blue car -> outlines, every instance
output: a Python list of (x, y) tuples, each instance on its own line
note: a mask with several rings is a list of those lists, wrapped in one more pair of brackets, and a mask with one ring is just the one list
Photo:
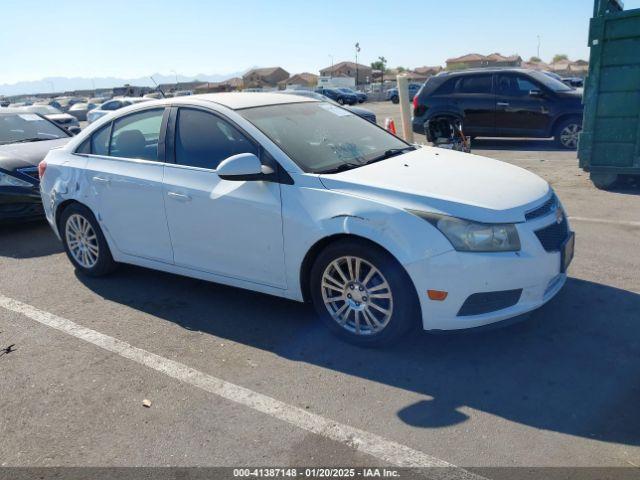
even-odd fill
[(353, 93), (345, 92), (340, 89), (334, 88), (327, 88), (321, 87), (315, 91), (337, 102), (342, 105), (346, 104), (349, 105), (354, 105), (359, 102), (357, 96)]
[[(399, 103), (399, 96), (397, 88), (392, 88), (386, 91), (386, 99), (391, 101), (392, 103), (397, 104)], [(409, 100), (412, 101), (414, 97), (422, 86), (422, 84), (414, 83), (410, 83), (408, 87), (409, 87)]]
[(356, 96), (358, 103), (362, 103), (366, 101), (368, 97), (365, 93), (360, 91), (356, 91), (350, 88), (342, 87), (344, 88), (339, 88), (337, 89), (345, 93), (356, 95)]

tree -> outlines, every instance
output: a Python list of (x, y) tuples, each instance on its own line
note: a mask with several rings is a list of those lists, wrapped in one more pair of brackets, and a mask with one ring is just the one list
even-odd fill
[(529, 60), (529, 63), (540, 63), (542, 62), (541, 58), (540, 58), (536, 56), (532, 56)]
[(382, 73), (382, 83), (384, 83), (384, 75), (386, 71), (386, 68), (387, 60), (384, 56), (380, 56), (377, 61), (371, 63), (371, 68), (374, 70), (380, 70)]
[(556, 54), (553, 58), (552, 63), (555, 63), (564, 60), (568, 60), (568, 55), (564, 54)]
[(402, 73), (407, 70), (405, 67), (399, 66), (395, 68), (398, 73)]

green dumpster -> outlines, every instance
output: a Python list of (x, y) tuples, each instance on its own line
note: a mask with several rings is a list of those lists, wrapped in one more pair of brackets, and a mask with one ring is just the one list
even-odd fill
[(578, 155), (580, 167), (589, 172), (591, 179), (596, 187), (605, 189), (611, 187), (621, 175), (640, 175), (640, 9), (624, 11), (621, 0), (595, 0), (594, 16), (591, 20), (589, 36), (590, 56), (589, 72), (585, 84), (583, 130), (579, 137)]

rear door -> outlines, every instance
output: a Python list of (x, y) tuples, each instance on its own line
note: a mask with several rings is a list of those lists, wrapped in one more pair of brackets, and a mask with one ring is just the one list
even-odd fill
[(464, 75), (458, 80), (454, 97), (453, 102), (457, 110), (463, 113), (463, 127), (465, 134), (476, 136), (490, 136), (494, 134), (495, 128), (495, 97), (493, 89), (493, 75), (490, 73), (482, 74)]
[(111, 238), (119, 251), (125, 254), (170, 263), (174, 261), (164, 209), (162, 187), (164, 148), (164, 132), (169, 112), (163, 108), (154, 108), (133, 113), (117, 119), (96, 132), (91, 138), (89, 147), (90, 155), (87, 167), (96, 205), (96, 214), (103, 228)]
[[(496, 75), (496, 136), (511, 136), (538, 137), (545, 136), (550, 125), (552, 112), (551, 98), (544, 87), (525, 75), (514, 73), (502, 73)], [(532, 95), (532, 91), (541, 93)]]
[(230, 156), (242, 153), (255, 153), (265, 163), (271, 163), (264, 151), (237, 126), (223, 116), (208, 110), (189, 107), (181, 107), (173, 110), (170, 132), (171, 143), (169, 148), (175, 163), (166, 162), (164, 177), (164, 200), (176, 265), (279, 288), (285, 288), (285, 276), (280, 187), (278, 183), (263, 181), (231, 181), (220, 179), (215, 171), (219, 163)]

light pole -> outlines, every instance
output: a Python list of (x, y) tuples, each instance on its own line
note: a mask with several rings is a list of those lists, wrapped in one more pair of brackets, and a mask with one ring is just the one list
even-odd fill
[(358, 54), (360, 50), (359, 42), (356, 42), (355, 47), (355, 68), (356, 66), (355, 73), (355, 82), (356, 90), (358, 87)]
[(331, 54), (327, 55), (330, 57), (331, 62), (330, 79), (332, 79), (333, 70), (334, 66), (334, 56)]
[(540, 49), (541, 39), (540, 35), (537, 35), (537, 57), (540, 58)]

